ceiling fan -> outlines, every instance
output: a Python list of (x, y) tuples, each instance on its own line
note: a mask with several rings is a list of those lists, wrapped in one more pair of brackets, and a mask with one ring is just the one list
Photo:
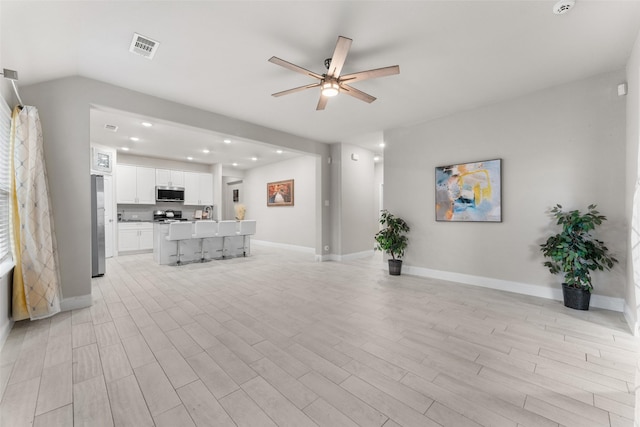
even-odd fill
[(277, 97), (316, 87), (321, 87), (321, 95), (316, 110), (324, 110), (329, 98), (334, 96), (340, 93), (344, 93), (371, 104), (376, 98), (349, 85), (351, 83), (364, 80), (392, 75), (399, 74), (400, 70), (398, 65), (369, 70), (345, 75), (340, 75), (352, 42), (353, 40), (339, 35), (333, 56), (325, 60), (325, 66), (328, 71), (324, 74), (319, 74), (298, 66), (274, 56), (269, 59), (270, 62), (291, 70), (311, 77), (319, 80), (318, 82), (272, 94), (272, 96)]

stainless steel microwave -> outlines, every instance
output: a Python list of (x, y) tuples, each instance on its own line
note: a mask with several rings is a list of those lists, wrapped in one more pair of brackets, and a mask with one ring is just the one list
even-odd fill
[(178, 187), (156, 186), (156, 202), (184, 202), (184, 187)]

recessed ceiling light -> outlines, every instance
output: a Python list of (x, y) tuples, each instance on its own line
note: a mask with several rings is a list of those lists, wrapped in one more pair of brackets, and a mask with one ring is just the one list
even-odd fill
[(374, 156), (373, 160), (375, 161), (373, 162), (377, 162), (381, 159), (380, 158), (379, 156)]
[(278, 154), (282, 154), (283, 152), (283, 150), (277, 150), (276, 153)]
[(153, 126), (152, 123), (146, 122), (142, 122), (141, 125), (145, 127), (151, 127)]
[(128, 147), (122, 147), (120, 148), (124, 151), (128, 151), (131, 149)]
[(193, 160), (193, 157), (189, 156), (188, 155), (187, 160), (191, 160), (189, 161)]
[(231, 164), (234, 166), (234, 167), (239, 165), (238, 164), (238, 163), (235, 162)]
[(252, 161), (257, 161), (258, 159), (258, 158), (254, 156), (254, 157), (251, 158)]
[(206, 149), (203, 149), (202, 152), (206, 154), (210, 153), (210, 150)]
[(224, 142), (226, 144), (230, 144), (231, 142), (231, 140), (229, 139), (224, 139), (223, 143)]
[(141, 139), (138, 137), (130, 137), (129, 139), (132, 141), (138, 141)]
[(385, 147), (385, 143), (383, 142), (379, 144), (379, 147), (384, 148)]

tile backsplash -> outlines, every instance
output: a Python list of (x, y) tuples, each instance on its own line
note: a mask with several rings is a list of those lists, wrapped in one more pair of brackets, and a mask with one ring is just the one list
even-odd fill
[(202, 210), (204, 206), (186, 206), (182, 204), (172, 203), (157, 203), (156, 205), (120, 204), (117, 205), (118, 220), (131, 221), (153, 221), (153, 214), (155, 210), (177, 210), (182, 211), (182, 217), (192, 220), (194, 217), (196, 210)]
[(117, 206), (118, 218), (120, 220), (130, 221), (132, 220), (149, 221), (153, 221), (153, 213), (156, 208), (152, 205), (147, 205), (143, 206), (137, 205), (126, 205), (120, 204)]

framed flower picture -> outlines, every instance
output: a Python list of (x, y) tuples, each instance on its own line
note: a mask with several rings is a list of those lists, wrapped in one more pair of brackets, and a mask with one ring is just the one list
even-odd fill
[(294, 206), (294, 179), (289, 180), (267, 183), (267, 206)]

